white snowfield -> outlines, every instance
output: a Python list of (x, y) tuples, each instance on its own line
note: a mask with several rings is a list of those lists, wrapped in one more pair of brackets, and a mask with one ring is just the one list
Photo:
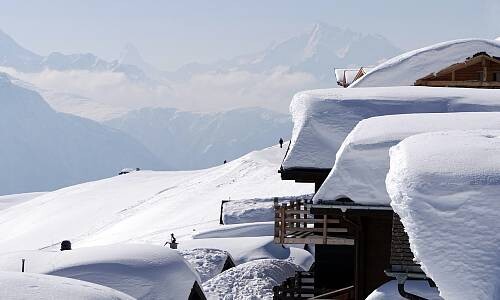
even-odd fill
[(409, 137), (390, 150), (390, 170), (387, 176), (387, 190), (391, 198), (391, 205), (400, 218), (410, 239), (411, 248), (417, 260), (421, 262), (423, 270), (435, 281), (444, 299), (500, 299), (500, 253), (497, 248), (500, 243), (500, 202), (498, 198), (500, 191), (500, 131), (484, 130), (480, 131), (455, 131), (428, 133)]
[(279, 260), (255, 260), (230, 269), (211, 279), (203, 284), (203, 288), (208, 300), (222, 299), (227, 300), (239, 299), (252, 300), (258, 300), (273, 299), (273, 287), (280, 284), (289, 277), (293, 276), (301, 268), (287, 261)]
[(35, 198), (44, 194), (46, 194), (43, 192), (32, 192), (34, 193), (29, 193), (15, 194), (0, 196), (0, 210), (2, 210), (15, 205), (31, 200)]
[(398, 87), (330, 89), (307, 91), (296, 94), (293, 99), (290, 108), (294, 124), (293, 132), (289, 151), (283, 163), (283, 169), (301, 168), (332, 169), (337, 151), (348, 134), (360, 120), (376, 116), (415, 113), (432, 113), (482, 111), (500, 111), (500, 90), (423, 87)]
[(75, 247), (101, 245), (130, 241), (162, 245), (170, 238), (170, 233), (174, 233), (178, 239), (187, 238), (201, 230), (221, 227), (219, 221), (221, 199), (238, 198), (269, 198), (273, 196), (300, 195), (311, 193), (313, 189), (312, 184), (299, 184), (281, 180), (277, 171), (285, 150), (275, 146), (260, 151), (256, 151), (223, 165), (205, 170), (179, 172), (165, 172), (139, 171), (98, 181), (81, 184), (55, 191), (16, 206), (0, 211), (0, 231), (2, 235), (0, 242), (0, 253), (18, 250), (30, 250), (44, 248), (58, 248), (60, 241), (70, 239)]
[[(65, 251), (27, 251), (5, 254), (0, 256), (0, 271), (20, 271), (21, 265), (21, 259), (25, 259), (25, 271), (31, 273), (38, 273), (78, 279), (108, 287), (120, 291), (137, 299), (187, 299), (195, 281), (201, 282), (200, 278), (190, 265), (177, 251), (164, 247), (147, 245), (117, 244), (118, 245), (83, 248)], [(58, 299), (73, 299), (70, 297), (64, 297)]]
[(335, 200), (339, 198), (346, 197), (359, 204), (378, 205), (389, 205), (390, 199), (386, 191), (385, 178), (389, 168), (389, 148), (410, 136), (421, 133), (449, 130), (500, 129), (500, 112), (465, 112), (463, 113), (408, 114), (374, 117), (363, 120), (359, 122), (343, 143), (337, 153), (335, 165), (325, 181), (314, 197), (314, 202), (326, 202)]
[(428, 75), (435, 73), (453, 64), (464, 62), (467, 57), (471, 57), (478, 52), (485, 52), (493, 56), (500, 56), (500, 41), (496, 40), (474, 39), (461, 39), (436, 44), (399, 55), (379, 65), (357, 81), (350, 85), (350, 88), (367, 87), (406, 86), (413, 86), (416, 80)]
[(134, 298), (110, 288), (87, 282), (63, 277), (17, 272), (8, 272), (0, 271), (0, 298), (3, 300), (29, 300), (33, 299), (44, 300), (66, 299), (79, 300), (133, 300)]
[[(439, 289), (430, 287), (427, 281), (421, 280), (408, 280), (405, 284), (405, 291), (419, 296), (429, 300), (444, 300), (439, 295)], [(406, 300), (398, 293), (398, 286), (396, 280), (391, 280), (378, 288), (371, 293), (365, 300)]]

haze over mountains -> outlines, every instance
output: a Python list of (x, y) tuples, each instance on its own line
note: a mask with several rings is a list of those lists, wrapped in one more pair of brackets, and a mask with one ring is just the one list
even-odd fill
[[(290, 137), (292, 124), (288, 115), (288, 106), (293, 93), (306, 89), (336, 86), (332, 68), (362, 65), (372, 65), (397, 54), (401, 51), (381, 36), (362, 34), (324, 24), (317, 24), (310, 29), (258, 52), (208, 64), (189, 64), (173, 72), (162, 71), (144, 60), (134, 45), (127, 45), (117, 60), (107, 61), (91, 53), (75, 54), (52, 53), (44, 57), (24, 48), (8, 35), (0, 31), (0, 71), (10, 74), (2, 77), (4, 91), (0, 96), (4, 108), (0, 114), (5, 115), (0, 133), (0, 140), (8, 144), (0, 158), (5, 174), (13, 174), (0, 189), (0, 194), (54, 189), (69, 184), (111, 176), (124, 167), (136, 167), (156, 169), (193, 169), (213, 166), (234, 159), (251, 151), (275, 144), (280, 137)], [(99, 123), (80, 118), (91, 119)]]

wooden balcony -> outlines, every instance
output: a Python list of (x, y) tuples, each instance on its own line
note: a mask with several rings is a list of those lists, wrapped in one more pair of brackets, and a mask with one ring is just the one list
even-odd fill
[(310, 244), (333, 245), (354, 245), (354, 240), (349, 229), (349, 226), (343, 222), (339, 216), (324, 214), (312, 214), (310, 210), (312, 206), (312, 204), (302, 200), (295, 200), (288, 203), (280, 204), (276, 201), (274, 204), (275, 216), (275, 228), (274, 239), (275, 243), (286, 244)]

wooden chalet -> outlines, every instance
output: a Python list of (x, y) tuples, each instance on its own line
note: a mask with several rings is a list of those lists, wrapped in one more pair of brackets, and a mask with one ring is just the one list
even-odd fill
[(485, 52), (479, 52), (468, 58), (464, 62), (460, 63), (454, 64), (433, 74), (430, 74), (420, 79), (416, 80), (415, 85), (420, 86), (445, 87), (485, 88), (500, 88), (500, 57), (494, 57), (489, 55)]
[(347, 198), (322, 204), (314, 204), (310, 202), (296, 201), (281, 205), (275, 202), (275, 242), (282, 244), (315, 244), (315, 261), (313, 270), (306, 272), (299, 272), (274, 290), (274, 299), (364, 299), (378, 287), (394, 278), (398, 279), (398, 289), (403, 297), (410, 299), (424, 299), (403, 290), (406, 279), (429, 280), (415, 261), (409, 246), (408, 237), (399, 219), (390, 206), (378, 206), (358, 205)]

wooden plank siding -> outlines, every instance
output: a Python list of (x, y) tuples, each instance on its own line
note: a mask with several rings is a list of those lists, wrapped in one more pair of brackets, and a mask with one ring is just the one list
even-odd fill
[(420, 79), (416, 80), (415, 85), (418, 86), (445, 87), (487, 88), (500, 88), (500, 60), (485, 53), (478, 53), (464, 62), (452, 65), (446, 68), (441, 70), (434, 74), (430, 74)]

